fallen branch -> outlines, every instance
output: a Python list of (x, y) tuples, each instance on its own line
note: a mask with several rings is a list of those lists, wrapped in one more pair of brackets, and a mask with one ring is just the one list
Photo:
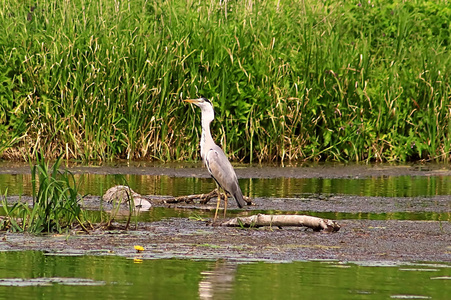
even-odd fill
[[(209, 193), (205, 194), (187, 195), (188, 196), (171, 197), (154, 199), (148, 196), (143, 196), (133, 191), (130, 187), (121, 185), (117, 185), (112, 187), (106, 191), (102, 198), (106, 202), (114, 204), (126, 204), (132, 199), (134, 200), (135, 206), (141, 205), (146, 207), (147, 209), (150, 208), (151, 204), (162, 204), (185, 203), (192, 204), (195, 200), (199, 200), (200, 204), (205, 204), (209, 202), (212, 198), (217, 198), (218, 194), (216, 189)], [(224, 195), (221, 193), (221, 199), (224, 199)]]
[[(167, 198), (163, 199), (165, 203), (179, 203), (183, 202), (188, 203), (194, 203), (194, 200), (199, 200), (200, 204), (205, 204), (209, 202), (212, 198), (217, 198), (217, 191), (216, 189), (207, 194), (199, 194), (183, 196)], [(222, 198), (224, 197), (221, 194)]]
[(238, 217), (227, 221), (222, 223), (221, 226), (238, 227), (251, 227), (274, 226), (280, 227), (287, 226), (301, 226), (311, 228), (316, 231), (336, 232), (340, 230), (340, 225), (334, 221), (326, 219), (315, 217), (303, 215), (269, 215), (259, 214), (248, 217)]
[[(209, 193), (205, 194), (198, 194), (183, 196), (169, 198), (165, 198), (163, 201), (166, 203), (179, 203), (183, 202), (188, 203), (194, 203), (194, 200), (199, 200), (200, 205), (201, 204), (206, 204), (212, 199), (217, 199), (218, 195), (218, 193), (217, 189), (215, 189)], [(246, 201), (248, 205), (252, 205), (252, 199), (249, 197), (243, 196), (244, 200)], [(220, 194), (221, 200), (222, 200), (226, 199), (225, 198), (223, 193)]]

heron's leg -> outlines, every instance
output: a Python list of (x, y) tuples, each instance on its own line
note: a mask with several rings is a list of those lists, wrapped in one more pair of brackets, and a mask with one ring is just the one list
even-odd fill
[(224, 219), (226, 216), (227, 207), (228, 199), (227, 193), (225, 190), (224, 193), (225, 198), (224, 203)]
[(218, 193), (218, 203), (216, 205), (215, 217), (213, 221), (214, 222), (216, 222), (217, 217), (218, 219), (218, 214), (219, 206), (221, 203), (221, 193)]
[(218, 211), (220, 206), (221, 196), (220, 190), (218, 186), (218, 196), (217, 205), (214, 218), (214, 222), (216, 222)]

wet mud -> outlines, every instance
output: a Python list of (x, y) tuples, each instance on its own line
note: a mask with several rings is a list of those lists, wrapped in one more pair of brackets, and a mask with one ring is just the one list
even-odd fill
[[(185, 218), (174, 218), (150, 223), (138, 223), (136, 231), (133, 225), (131, 230), (97, 230), (88, 235), (82, 234), (37, 236), (24, 234), (1, 233), (0, 251), (23, 250), (39, 250), (62, 255), (118, 255), (131, 258), (148, 259), (168, 258), (216, 260), (223, 259), (238, 261), (279, 261), (320, 260), (359, 261), (414, 262), (418, 261), (451, 262), (451, 225), (447, 222), (351, 220), (340, 220), (341, 230), (336, 233), (325, 233), (297, 228), (269, 228), (247, 229), (212, 226), (204, 221), (198, 221)], [(138, 254), (133, 245), (141, 245), (145, 250)]]
[[(280, 261), (319, 260), (398, 262), (417, 261), (451, 262), (451, 199), (448, 195), (428, 197), (373, 197), (338, 195), (313, 195), (303, 198), (254, 198), (255, 204), (241, 211), (236, 210), (236, 203), (229, 202), (230, 214), (250, 215), (262, 211), (277, 213), (320, 212), (361, 214), (368, 213), (389, 214), (399, 212), (426, 213), (437, 214), (437, 219), (428, 221), (394, 220), (389, 218), (381, 220), (369, 220), (364, 217), (338, 220), (341, 230), (335, 233), (314, 232), (303, 228), (279, 228), (269, 227), (245, 229), (211, 225), (211, 218), (170, 218), (152, 222), (132, 223), (130, 230), (123, 230), (123, 223), (116, 223), (114, 228), (93, 230), (90, 234), (75, 232), (65, 235), (47, 235), (41, 236), (0, 232), (0, 251), (25, 250), (40, 250), (61, 255), (117, 255), (139, 259), (177, 258), (190, 259), (224, 259), (238, 261)], [(285, 169), (237, 168), (238, 177), (256, 177), (260, 176), (358, 178), (372, 176), (451, 176), (450, 169), (442, 166), (371, 166), (361, 165), (346, 167), (340, 166), (329, 167), (317, 166), (313, 167)], [(173, 176), (204, 176), (206, 171), (196, 168), (160, 168), (134, 166), (133, 171)], [(116, 168), (74, 167), (73, 171), (92, 173), (94, 169), (101, 174), (117, 174), (119, 169), (129, 174), (131, 169)], [(170, 204), (175, 209), (201, 211), (214, 209), (214, 202), (206, 205), (194, 204)], [(84, 205), (89, 208), (97, 207), (101, 197), (90, 196), (85, 200)], [(133, 245), (143, 246), (145, 250), (138, 254)]]

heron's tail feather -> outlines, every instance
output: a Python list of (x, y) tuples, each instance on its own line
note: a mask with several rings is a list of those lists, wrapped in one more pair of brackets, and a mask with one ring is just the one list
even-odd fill
[(246, 205), (246, 201), (244, 200), (242, 192), (240, 188), (238, 187), (235, 192), (235, 193), (232, 194), (233, 197), (236, 201), (239, 208), (241, 208)]

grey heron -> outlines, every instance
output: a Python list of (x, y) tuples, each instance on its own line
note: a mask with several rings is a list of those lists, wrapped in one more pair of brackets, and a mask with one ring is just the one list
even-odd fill
[(198, 106), (201, 110), (201, 115), (202, 133), (200, 142), (201, 154), (202, 159), (207, 169), (215, 181), (218, 189), (218, 200), (214, 220), (216, 220), (218, 211), (220, 204), (220, 187), (224, 190), (225, 194), (224, 215), (225, 215), (227, 207), (227, 192), (236, 200), (238, 207), (242, 208), (246, 204), (234, 169), (223, 151), (213, 140), (210, 130), (210, 124), (214, 119), (214, 111), (212, 103), (207, 99), (202, 97), (197, 99), (191, 99), (183, 100)]

